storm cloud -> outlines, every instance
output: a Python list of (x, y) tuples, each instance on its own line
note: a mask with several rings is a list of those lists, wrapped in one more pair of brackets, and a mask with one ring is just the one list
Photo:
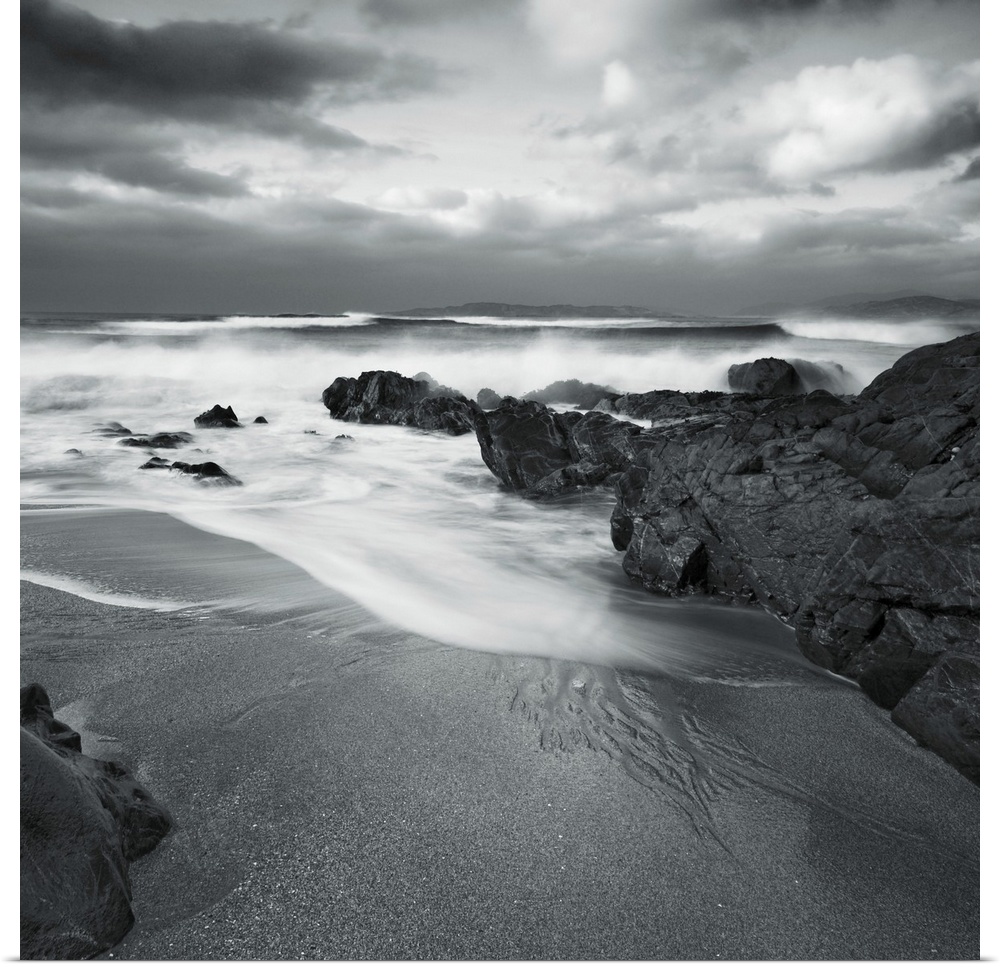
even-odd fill
[[(822, 0), (527, 0), (488, 2), (366, 0), (323, 5), (299, 0), (191, 3), (29, 0), (22, 5), (22, 292), (28, 306), (195, 311), (324, 311), (472, 301), (624, 303), (715, 313), (767, 300), (809, 301), (841, 291), (918, 289), (949, 297), (974, 297), (978, 286), (979, 84), (977, 7), (973, 2)], [(110, 19), (127, 10), (140, 19)]]

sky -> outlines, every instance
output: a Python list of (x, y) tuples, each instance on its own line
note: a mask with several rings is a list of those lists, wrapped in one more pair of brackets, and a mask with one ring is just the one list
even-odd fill
[(249, 313), (378, 311), (478, 301), (625, 305), (718, 315), (771, 302), (803, 303), (845, 293), (888, 294), (906, 289), (955, 299), (979, 296), (979, 3), (958, 0), (82, 0), (23, 0), (21, 11), (21, 298), (23, 310)]

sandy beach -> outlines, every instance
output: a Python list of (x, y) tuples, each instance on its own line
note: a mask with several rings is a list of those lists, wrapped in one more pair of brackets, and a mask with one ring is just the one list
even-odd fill
[[(107, 957), (141, 960), (204, 959), (976, 959), (979, 954), (979, 790), (900, 731), (858, 690), (804, 677), (751, 686), (637, 674), (578, 663), (456, 650), (396, 629), (298, 575), (308, 607), (295, 614), (232, 609), (163, 611), (106, 604), (22, 580), (21, 681), (44, 685), (59, 717), (83, 733), (86, 754), (122, 761), (173, 814), (176, 829), (153, 853), (131, 866), (136, 927)], [(170, 547), (197, 547), (203, 591), (251, 594), (255, 573), (264, 599), (269, 581), (293, 580), (288, 566), (247, 545), (195, 531), (160, 515), (27, 514), (22, 521), (22, 559), (38, 572), (67, 573), (81, 554), (94, 574), (130, 573), (132, 587), (143, 588), (140, 531), (159, 548), (160, 567), (146, 582), (185, 601), (182, 577), (171, 588)]]

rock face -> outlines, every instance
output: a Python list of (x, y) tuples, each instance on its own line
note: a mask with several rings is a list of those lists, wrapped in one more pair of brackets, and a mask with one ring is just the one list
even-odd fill
[(728, 381), (730, 388), (735, 392), (767, 396), (792, 395), (804, 393), (804, 386), (794, 366), (784, 360), (771, 357), (759, 359), (751, 363), (735, 364), (728, 369)]
[(477, 405), (446, 387), (437, 386), (426, 380), (411, 379), (390, 371), (368, 371), (355, 378), (339, 377), (323, 391), (322, 402), (329, 410), (332, 418), (361, 423), (388, 424), (417, 427), (428, 430), (442, 430), (455, 436), (469, 432), (473, 429)]
[(220, 404), (216, 404), (209, 410), (194, 418), (195, 425), (204, 428), (233, 428), (242, 426), (231, 406), (223, 408)]
[(850, 403), (819, 391), (803, 397), (735, 404), (724, 421), (717, 411), (710, 426), (699, 414), (659, 431), (659, 444), (644, 449), (618, 482), (611, 532), (628, 574), (651, 590), (667, 594), (706, 591), (758, 602), (794, 624), (800, 648), (811, 660), (857, 681), (876, 702), (894, 711), (894, 720), (973, 779), (978, 779), (978, 718), (979, 344), (977, 333), (907, 354)]
[(155, 449), (176, 449), (190, 444), (194, 438), (192, 434), (184, 431), (172, 432), (163, 432), (152, 434), (148, 436), (128, 437), (118, 440), (119, 445), (133, 447), (139, 447)]
[(80, 735), (54, 719), (48, 696), (39, 685), (29, 685), (21, 690), (21, 835), (20, 955), (22, 959), (81, 959), (94, 957), (120, 941), (134, 923), (128, 874), (128, 863), (152, 850), (170, 829), (171, 818), (121, 766), (82, 755)]
[(535, 402), (521, 402), (507, 397), (494, 410), (477, 413), (475, 427), (484, 462), (505, 486), (531, 497), (553, 496), (575, 488), (609, 482), (635, 459), (635, 443), (641, 431), (638, 426), (598, 412), (558, 414)]
[(585, 409), (594, 409), (602, 399), (621, 395), (619, 391), (598, 384), (582, 382), (576, 379), (555, 381), (541, 389), (525, 394), (523, 399), (547, 404), (552, 403), (567, 403)]
[(855, 397), (843, 399), (823, 390), (796, 396), (660, 391), (603, 399), (600, 409), (653, 421), (646, 431), (598, 413), (557, 415), (536, 404), (508, 401), (476, 419), (483, 460), (503, 484), (533, 497), (562, 492), (568, 487), (613, 482), (617, 498), (610, 529), (628, 575), (651, 591), (663, 594), (712, 593), (763, 606), (794, 626), (800, 649), (814, 662), (853, 679), (907, 731), (977, 782), (979, 765), (979, 338), (975, 333), (909, 353)]

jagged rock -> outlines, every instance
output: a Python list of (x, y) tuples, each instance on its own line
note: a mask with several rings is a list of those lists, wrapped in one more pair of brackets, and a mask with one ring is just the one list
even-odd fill
[(978, 657), (967, 654), (944, 653), (923, 677), (913, 686), (893, 709), (892, 720), (916, 738), (920, 743), (931, 747), (954, 765), (971, 780), (978, 783), (980, 774), (980, 751), (979, 692), (980, 674)]
[(413, 380), (391, 371), (368, 371), (355, 378), (338, 377), (322, 394), (322, 402), (330, 411), (331, 417), (352, 422), (412, 426), (427, 430), (443, 430), (453, 435), (470, 432), (473, 428), (474, 413), (479, 409), (477, 405), (446, 387), (432, 386), (425, 380)]
[(560, 403), (571, 404), (582, 409), (592, 410), (602, 400), (609, 397), (616, 397), (621, 395), (618, 391), (606, 386), (582, 382), (576, 379), (556, 381), (541, 389), (525, 394), (523, 399), (547, 404), (552, 403)]
[[(962, 672), (970, 682), (978, 668), (979, 393), (978, 334), (908, 353), (853, 400), (839, 400), (819, 390), (802, 399), (749, 400), (725, 408), (713, 402), (706, 414), (696, 407), (649, 432), (633, 463), (619, 478), (611, 533), (627, 573), (652, 591), (669, 594), (706, 591), (758, 602), (795, 625), (800, 647), (809, 658), (856, 681), (885, 708), (903, 707), (896, 721), (969, 775), (978, 752), (966, 731), (945, 723), (940, 701), (916, 697), (942, 693), (925, 683), (911, 701), (903, 700), (937, 668), (941, 655), (958, 653), (969, 659)], [(979, 695), (971, 686), (947, 693), (956, 706)], [(964, 706), (964, 725), (978, 720), (978, 711)], [(677, 399), (668, 402), (675, 414), (683, 411)]]
[(764, 396), (795, 395), (804, 393), (804, 385), (794, 366), (784, 360), (771, 357), (756, 360), (750, 363), (734, 364), (728, 369), (728, 380), (730, 388), (735, 392)]
[(533, 497), (556, 495), (579, 486), (591, 486), (605, 482), (626, 468), (635, 455), (634, 441), (641, 432), (638, 426), (598, 412), (558, 414), (535, 402), (520, 402), (507, 397), (496, 408), (488, 412), (479, 411), (476, 418), (476, 431), (484, 462), (503, 485)]
[(122, 446), (151, 448), (152, 449), (175, 449), (185, 446), (193, 441), (194, 437), (191, 433), (180, 431), (172, 433), (162, 432), (146, 436), (130, 437), (119, 439), (118, 444)]
[(151, 469), (165, 469), (169, 470), (172, 466), (172, 462), (164, 458), (154, 456), (145, 463), (141, 465), (138, 469), (146, 470)]
[(477, 404), (483, 409), (493, 409), (500, 404), (502, 397), (490, 388), (481, 388), (477, 395)]
[(116, 421), (112, 421), (95, 428), (91, 432), (96, 435), (111, 437), (126, 437), (132, 435), (132, 431)]
[(134, 924), (127, 864), (152, 850), (170, 830), (171, 818), (120, 765), (83, 756), (80, 735), (54, 718), (48, 697), (41, 685), (33, 684), (21, 689), (21, 822), (20, 955), (22, 959), (80, 959), (94, 957), (119, 942)]
[(233, 428), (242, 426), (231, 406), (223, 408), (220, 404), (216, 404), (209, 410), (194, 418), (194, 425), (205, 428)]
[[(529, 496), (559, 493), (570, 487), (614, 482), (617, 499), (611, 522), (612, 541), (624, 554), (623, 569), (646, 588), (661, 594), (714, 593), (763, 606), (794, 626), (800, 649), (814, 662), (857, 681), (873, 700), (894, 712), (894, 720), (972, 778), (978, 772), (979, 536), (979, 338), (975, 333), (909, 353), (855, 397), (839, 398), (819, 388), (805, 396), (659, 392), (614, 396), (597, 404), (602, 412), (555, 414), (538, 404), (508, 400), (476, 419), (483, 461), (504, 484)], [(615, 421), (606, 412), (652, 420), (649, 431)]]
[(197, 479), (220, 485), (243, 485), (241, 481), (230, 474), (215, 462), (210, 461), (198, 464), (192, 464), (180, 461), (175, 461), (169, 466), (174, 470), (184, 474), (191, 475)]

